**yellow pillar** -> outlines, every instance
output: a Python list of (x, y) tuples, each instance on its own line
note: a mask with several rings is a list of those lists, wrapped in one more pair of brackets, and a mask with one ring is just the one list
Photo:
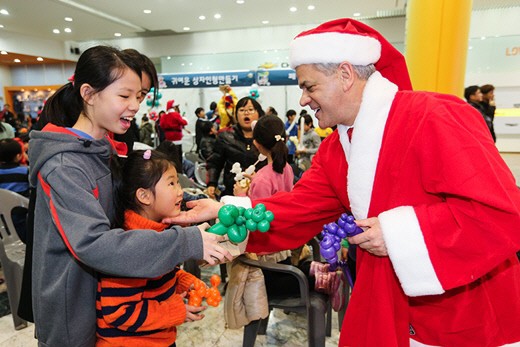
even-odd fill
[(456, 95), (462, 97), (463, 95), (470, 22), (472, 5), (472, 0), (409, 0), (407, 4), (406, 23), (406, 36), (405, 55), (414, 90), (425, 90)]

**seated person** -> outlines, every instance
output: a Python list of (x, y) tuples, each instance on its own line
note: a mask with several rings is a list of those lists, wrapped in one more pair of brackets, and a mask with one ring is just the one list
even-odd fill
[[(13, 139), (2, 139), (0, 142), (0, 188), (12, 191), (28, 198), (30, 192), (30, 188), (28, 178), (28, 166), (20, 165), (20, 162), (23, 158), (24, 152), (22, 147), (19, 142)], [(17, 207), (11, 212), (13, 223), (20, 239), (25, 243), (26, 235), (26, 221), (27, 209), (22, 207)]]

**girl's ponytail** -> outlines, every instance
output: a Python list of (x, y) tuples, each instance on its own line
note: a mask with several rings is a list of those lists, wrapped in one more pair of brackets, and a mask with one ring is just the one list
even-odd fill
[(279, 117), (271, 115), (267, 115), (260, 118), (257, 122), (253, 130), (253, 137), (257, 142), (270, 151), (273, 162), (273, 170), (278, 173), (282, 173), (287, 163), (288, 155), (288, 150), (286, 145), (287, 137), (284, 124)]
[(281, 140), (277, 141), (271, 149), (271, 154), (273, 162), (273, 170), (278, 173), (282, 174), (287, 163), (288, 157), (288, 149), (286, 143), (286, 136), (280, 136)]

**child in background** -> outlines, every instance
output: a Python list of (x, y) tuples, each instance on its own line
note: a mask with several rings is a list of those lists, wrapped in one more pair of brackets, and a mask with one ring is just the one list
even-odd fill
[[(28, 173), (29, 169), (28, 166), (20, 164), (23, 158), (24, 152), (22, 146), (16, 139), (2, 139), (0, 142), (0, 188), (12, 191), (28, 198), (30, 191)], [(21, 241), (25, 243), (27, 236), (27, 208), (18, 206), (11, 211), (11, 217), (16, 231)]]
[[(299, 284), (294, 276), (245, 266), (238, 261), (228, 263), (229, 282), (226, 292), (224, 309), (226, 322), (230, 328), (239, 328), (250, 323), (251, 321), (264, 318), (268, 316), (267, 297), (272, 295), (276, 296), (299, 295)], [(283, 121), (279, 117), (265, 115), (256, 122), (253, 129), (253, 142), (259, 152), (267, 157), (267, 164), (251, 177), (251, 182), (248, 188), (244, 188), (237, 182), (234, 187), (234, 196), (241, 196), (247, 195), (252, 199), (268, 197), (278, 192), (283, 191), (287, 192), (292, 190), (294, 176), (292, 168), (287, 162), (288, 154), (288, 149), (286, 145), (287, 136)], [(296, 266), (300, 268), (305, 274), (309, 273), (311, 261), (309, 248), (305, 245), (296, 249), (266, 254), (258, 254), (246, 253), (246, 256), (264, 261)], [(310, 289), (312, 290), (315, 280), (309, 280)], [(265, 281), (259, 281), (258, 277), (262, 277), (262, 271)]]
[(152, 124), (149, 122), (149, 118), (145, 115), (142, 116), (141, 123), (139, 132), (140, 134), (140, 142), (152, 147), (154, 146), (153, 142), (152, 135), (154, 131)]
[(303, 138), (300, 139), (300, 142), (303, 146), (303, 148), (298, 148), (297, 153), (301, 159), (304, 158), (308, 159), (310, 161), (314, 155), (317, 151), (321, 142), (321, 138), (314, 130), (313, 120), (311, 116), (307, 114), (302, 116), (304, 119), (304, 131)]
[(14, 139), (2, 139), (0, 142), (0, 188), (10, 190), (26, 197), (29, 197), (29, 191), (28, 166), (21, 165), (20, 163), (23, 158), (24, 152), (19, 142)]
[(33, 273), (32, 292), (36, 335), (41, 346), (96, 346), (96, 299), (97, 277), (99, 272), (117, 276), (154, 278), (174, 270), (177, 264), (187, 259), (204, 257), (210, 264), (215, 264), (213, 257), (222, 260), (232, 256), (217, 243), (225, 238), (204, 232), (206, 225), (181, 229), (174, 226), (159, 233), (151, 228), (128, 231), (111, 227), (114, 215), (112, 191), (112, 177), (109, 166), (115, 153), (107, 136), (108, 132), (122, 134), (129, 129), (131, 121), (135, 116), (142, 96), (141, 73), (141, 62), (131, 55), (112, 47), (96, 46), (85, 50), (78, 60), (73, 78), (56, 92), (46, 103), (42, 115), (50, 122), (40, 131), (32, 131), (29, 152), (31, 166), (30, 183), (37, 188), (34, 220)]
[(284, 124), (277, 116), (265, 116), (260, 118), (254, 126), (253, 131), (253, 142), (259, 152), (267, 157), (267, 165), (259, 170), (252, 178), (249, 188), (243, 188), (237, 183), (234, 187), (234, 196), (247, 195), (252, 199), (257, 199), (271, 196), (279, 191), (291, 191), (293, 187), (293, 171), (287, 161), (288, 155), (288, 150), (286, 144), (287, 137)]
[[(202, 319), (204, 315), (197, 314), (206, 308), (186, 305), (183, 300), (190, 287), (201, 281), (194, 276), (182, 270), (177, 266), (174, 270), (162, 276), (150, 279), (114, 277), (108, 275), (100, 274), (96, 307), (97, 311), (97, 346), (172, 346), (176, 339), (176, 327), (184, 322), (189, 322)], [(135, 151), (128, 156), (119, 172), (113, 172), (115, 189), (116, 205), (115, 226), (126, 230), (137, 229), (151, 229), (161, 233), (168, 227), (160, 221), (164, 218), (179, 215), (183, 193), (175, 167), (166, 154), (156, 151), (148, 150), (144, 151)]]

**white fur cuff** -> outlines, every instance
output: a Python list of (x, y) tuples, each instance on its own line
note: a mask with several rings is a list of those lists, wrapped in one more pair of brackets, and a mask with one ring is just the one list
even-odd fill
[(435, 295), (444, 293), (441, 283), (437, 277), (426, 246), (418, 219), (412, 206), (402, 206), (383, 212), (378, 216), (389, 256), (402, 287), (406, 295), (411, 296)]

